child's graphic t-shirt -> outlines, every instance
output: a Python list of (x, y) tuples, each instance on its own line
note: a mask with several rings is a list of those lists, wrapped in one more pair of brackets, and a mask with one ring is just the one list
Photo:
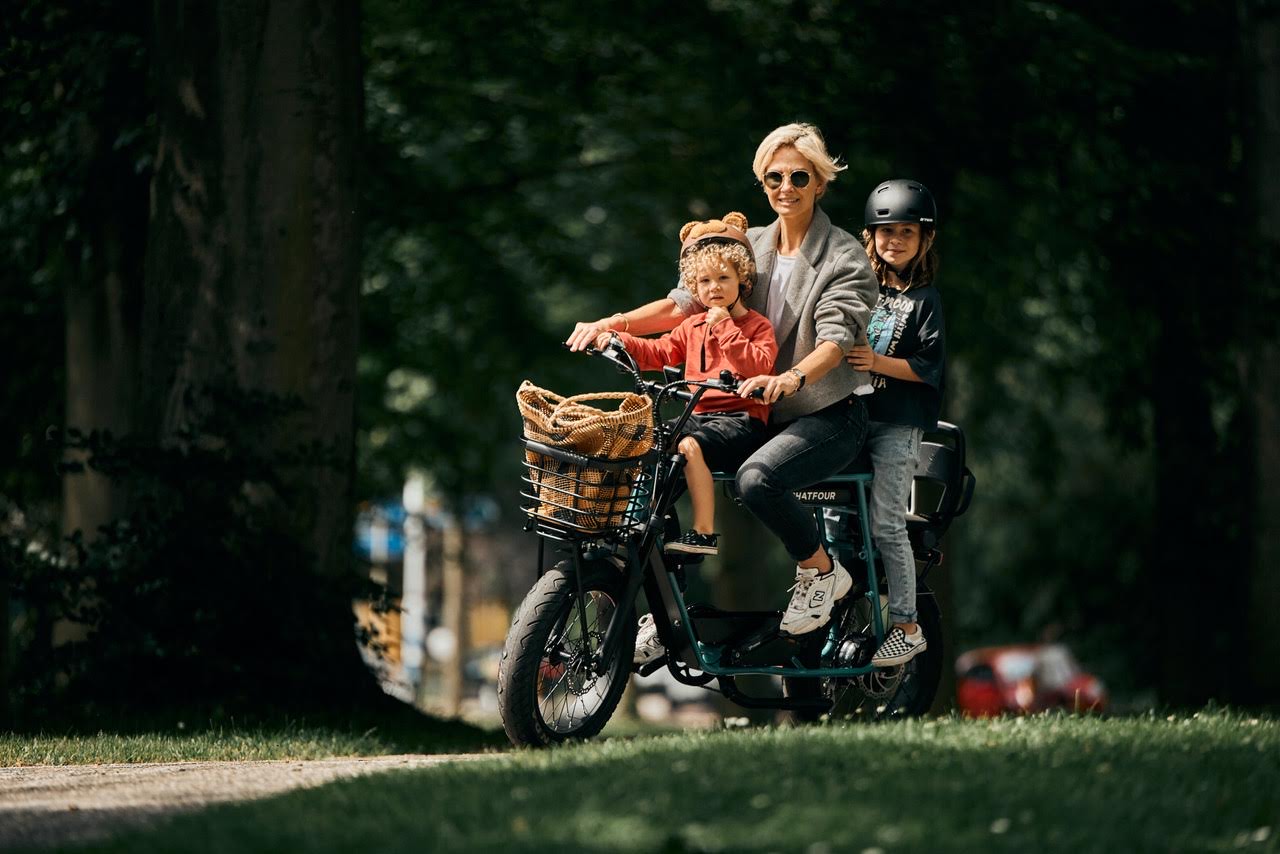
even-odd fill
[(868, 343), (877, 354), (904, 359), (923, 382), (904, 381), (876, 373), (871, 374), (873, 393), (868, 397), (869, 416), (871, 420), (932, 430), (936, 428), (944, 384), (945, 364), (945, 330), (940, 293), (934, 285), (912, 288), (905, 293), (881, 284), (880, 298), (867, 328)]

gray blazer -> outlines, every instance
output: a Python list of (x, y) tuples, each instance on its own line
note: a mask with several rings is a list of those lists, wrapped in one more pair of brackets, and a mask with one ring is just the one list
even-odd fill
[[(816, 206), (813, 219), (797, 255), (779, 325), (774, 330), (779, 349), (774, 373), (781, 373), (814, 351), (821, 340), (835, 343), (846, 353), (865, 336), (865, 331), (878, 297), (878, 285), (862, 244), (850, 233), (832, 225), (826, 213)], [(853, 394), (856, 388), (870, 384), (869, 376), (843, 361), (816, 382), (808, 382), (797, 395), (785, 397), (773, 405), (771, 420), (782, 423), (810, 414)], [(758, 271), (756, 286), (745, 305), (766, 314), (770, 280), (777, 255), (778, 220), (769, 226), (748, 229)], [(680, 287), (668, 294), (687, 315), (702, 309), (687, 289)]]

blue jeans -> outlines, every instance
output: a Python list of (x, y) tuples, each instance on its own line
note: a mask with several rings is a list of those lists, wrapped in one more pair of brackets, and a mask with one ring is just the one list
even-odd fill
[(798, 562), (816, 553), (822, 539), (812, 512), (793, 497), (792, 490), (802, 489), (844, 470), (859, 454), (867, 431), (867, 409), (862, 397), (854, 395), (813, 413), (781, 425), (769, 425), (770, 438), (741, 465), (736, 476), (737, 493), (746, 507), (781, 540), (789, 555)]
[[(874, 476), (870, 494), (871, 530), (884, 565), (889, 591), (889, 618), (892, 623), (911, 623), (917, 620), (915, 558), (907, 535), (906, 514), (923, 432), (920, 428), (874, 421), (869, 423), (866, 442), (870, 454)], [(834, 538), (846, 513), (828, 509), (825, 513), (828, 535)]]

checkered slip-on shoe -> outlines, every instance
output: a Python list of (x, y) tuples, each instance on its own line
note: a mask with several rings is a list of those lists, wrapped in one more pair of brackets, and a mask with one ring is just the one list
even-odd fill
[(927, 641), (918, 625), (914, 634), (908, 635), (899, 627), (895, 626), (889, 632), (873, 656), (871, 662), (874, 667), (890, 667), (904, 664), (927, 648)]
[(633, 664), (638, 665), (647, 664), (665, 655), (665, 649), (657, 637), (657, 631), (652, 614), (644, 614), (639, 623), (633, 658)]
[(792, 597), (779, 627), (780, 633), (794, 636), (808, 633), (824, 626), (829, 620), (835, 602), (847, 595), (852, 588), (852, 578), (837, 560), (833, 560), (833, 570), (825, 575), (818, 574), (817, 568), (797, 568), (795, 582), (791, 589)]
[(677, 539), (665, 544), (664, 553), (676, 553), (714, 555), (718, 553), (718, 534), (702, 534), (691, 528)]

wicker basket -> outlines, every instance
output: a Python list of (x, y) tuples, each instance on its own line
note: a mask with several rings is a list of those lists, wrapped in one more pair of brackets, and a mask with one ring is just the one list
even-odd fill
[[(635, 505), (636, 491), (645, 459), (653, 444), (652, 402), (646, 396), (627, 393), (602, 393), (563, 397), (524, 381), (517, 392), (517, 401), (524, 423), (526, 475), (524, 480), (532, 490), (521, 493), (537, 502), (525, 508), (531, 516), (571, 530), (594, 532), (623, 526), (628, 517), (628, 508)], [(617, 401), (617, 409), (606, 412), (586, 402)]]

